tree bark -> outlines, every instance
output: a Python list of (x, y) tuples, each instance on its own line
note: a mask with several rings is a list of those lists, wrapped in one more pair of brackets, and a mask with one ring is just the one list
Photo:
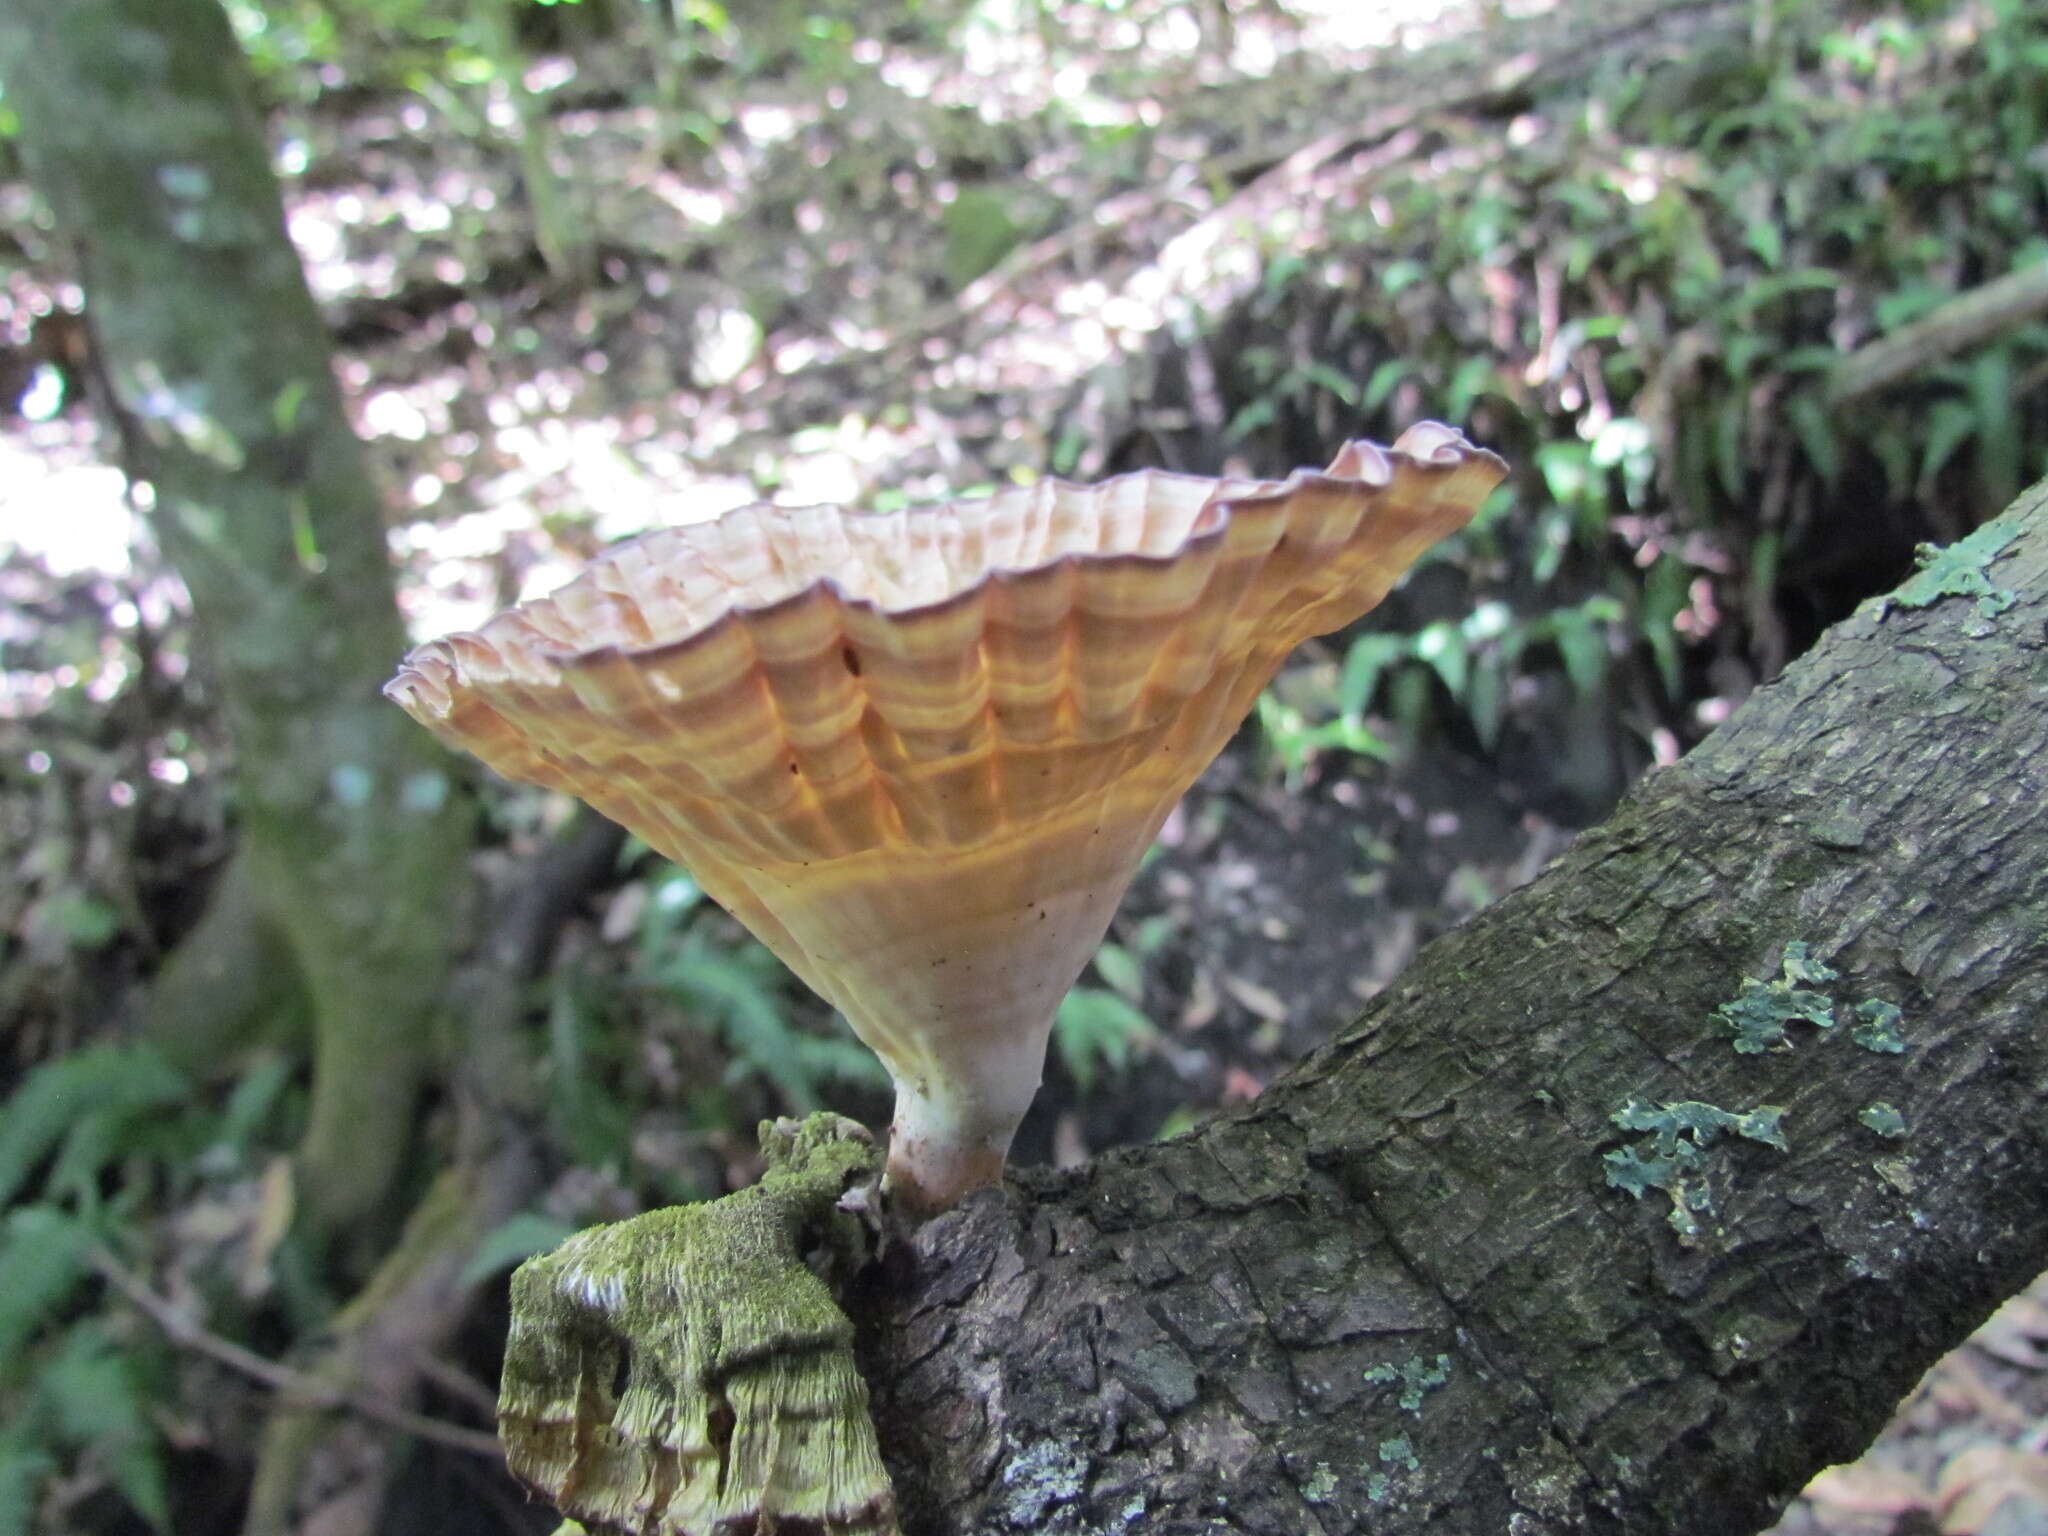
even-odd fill
[[(1995, 525), (2016, 538), (1977, 574), (2017, 599), (2007, 608), (1933, 572), (1859, 611), (1680, 764), (1653, 776), (1541, 878), (1435, 945), (1349, 1029), (1247, 1108), (1164, 1144), (1109, 1154), (1072, 1175), (1029, 1174), (926, 1226), (857, 1303), (880, 1433), (912, 1536), (1010, 1532), (1537, 1533), (1752, 1533), (1821, 1466), (1857, 1454), (1920, 1373), (2048, 1260), (2048, 481)], [(1662, 1191), (1635, 1198), (1608, 1182), (1609, 1155), (1651, 1143), (1612, 1118), (1629, 1101), (1781, 1108), (1784, 1146), (1726, 1135), (1705, 1151), (1698, 1239), (1681, 1242)], [(1718, 1008), (1775, 975), (1796, 942), (1831, 966), (1832, 1029), (1794, 1021), (1786, 1048), (1741, 1055)], [(1902, 1055), (1859, 1045), (1854, 1005), (1876, 999), (1901, 1008)], [(1863, 1119), (1881, 1101), (1902, 1114), (1905, 1136), (1888, 1140)]]
[[(469, 820), (445, 756), (378, 694), (403, 642), (386, 555), (383, 513), (330, 369), (330, 345), (293, 251), (239, 50), (217, 0), (7, 0), (0, 8), (0, 69), (34, 175), (76, 253), (95, 347), (130, 475), (154, 489), (154, 530), (191, 593), (196, 623), (234, 740), (240, 866), (227, 888), (248, 899), (249, 919), (280, 933), (312, 1007), (314, 1094), (296, 1188), (311, 1232), (334, 1236), (390, 1220), (394, 1184), (403, 1169), (466, 874)], [(242, 969), (264, 946), (231, 943), (179, 962), (159, 999), (165, 1034), (206, 1033), (207, 974)]]

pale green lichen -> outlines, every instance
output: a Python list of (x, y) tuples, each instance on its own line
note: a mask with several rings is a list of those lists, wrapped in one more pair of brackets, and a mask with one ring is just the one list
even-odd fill
[(1431, 1363), (1418, 1356), (1412, 1357), (1398, 1365), (1384, 1364), (1370, 1368), (1364, 1374), (1364, 1379), (1375, 1384), (1388, 1384), (1398, 1381), (1403, 1385), (1398, 1400), (1400, 1407), (1412, 1414), (1418, 1414), (1427, 1394), (1448, 1380), (1451, 1362), (1447, 1354), (1438, 1354)]
[(860, 1212), (873, 1200), (883, 1158), (861, 1127), (833, 1115), (817, 1115), (804, 1122), (763, 1123), (762, 1143), (770, 1168), (759, 1184), (710, 1204), (671, 1208), (583, 1232), (516, 1271), (498, 1415), (509, 1468), (591, 1531), (691, 1536), (799, 1521), (866, 1536), (895, 1531), (893, 1500), (852, 1353), (853, 1328), (834, 1300), (831, 1284), (848, 1278), (871, 1253), (871, 1229)]
[[(1377, 1457), (1382, 1469), (1390, 1468), (1412, 1472), (1418, 1470), (1421, 1464), (1411, 1441), (1405, 1436), (1393, 1436), (1378, 1442)], [(1393, 1476), (1388, 1470), (1372, 1470), (1367, 1473), (1366, 1490), (1369, 1500), (1375, 1503), (1386, 1502), (1393, 1490)]]
[(2013, 606), (2017, 598), (2011, 590), (1994, 585), (1986, 573), (1987, 568), (2004, 554), (2019, 532), (2016, 526), (1989, 524), (1948, 546), (1918, 545), (1915, 554), (1920, 570), (1885, 601), (1888, 607), (1925, 608), (1947, 596), (1975, 598), (1977, 615), (1986, 619), (1994, 618)]
[(1857, 1005), (1854, 1012), (1859, 1022), (1853, 1027), (1851, 1037), (1858, 1046), (1876, 1053), (1898, 1054), (1907, 1049), (1899, 1028), (1904, 1016), (1898, 1007), (1883, 1000), (1871, 999)]
[(1823, 984), (1839, 979), (1839, 972), (1825, 962), (1812, 958), (1809, 945), (1802, 941), (1792, 941), (1785, 946), (1781, 964), (1782, 973), (1787, 982), (1815, 984)]
[(1622, 1129), (1642, 1133), (1646, 1141), (1603, 1154), (1607, 1183), (1639, 1199), (1652, 1188), (1665, 1193), (1673, 1207), (1667, 1220), (1684, 1244), (1696, 1243), (1702, 1231), (1699, 1217), (1712, 1212), (1712, 1195), (1708, 1180), (1708, 1150), (1725, 1130), (1783, 1151), (1790, 1149), (1782, 1131), (1783, 1107), (1764, 1106), (1745, 1112), (1730, 1111), (1714, 1105), (1690, 1101), (1661, 1104), (1633, 1098), (1609, 1118)]
[[(1826, 1031), (1835, 1028), (1837, 1001), (1816, 986), (1840, 979), (1836, 969), (1812, 957), (1807, 943), (1795, 941), (1784, 946), (1779, 977), (1771, 980), (1744, 977), (1737, 998), (1718, 1006), (1715, 1017), (1732, 1035), (1731, 1045), (1741, 1055), (1793, 1048), (1788, 1026), (1803, 1021)], [(1898, 1006), (1875, 998), (1854, 1005), (1853, 1043), (1871, 1052), (1895, 1054), (1907, 1049), (1899, 1028), (1904, 1018)]]
[(1141, 1491), (1132, 1495), (1113, 1517), (1114, 1524), (1103, 1528), (1106, 1536), (1113, 1536), (1135, 1528), (1146, 1512), (1148, 1505), (1147, 1495)]
[(1719, 1005), (1715, 1016), (1733, 1033), (1733, 1049), (1744, 1055), (1792, 1047), (1786, 1026), (1800, 1020), (1830, 1030), (1835, 1023), (1833, 999), (1808, 985), (1836, 980), (1838, 973), (1823, 962), (1811, 958), (1807, 944), (1797, 941), (1786, 944), (1779, 978), (1768, 981), (1744, 977), (1737, 998)]
[(1012, 1527), (1033, 1531), (1043, 1526), (1051, 1509), (1078, 1500), (1084, 1491), (1088, 1469), (1085, 1461), (1069, 1448), (1050, 1442), (1033, 1442), (1003, 1468), (999, 1481), (1005, 1492), (1000, 1514)]
[(1903, 1139), (1908, 1133), (1906, 1122), (1898, 1110), (1888, 1102), (1877, 1101), (1864, 1108), (1858, 1115), (1859, 1122), (1877, 1135), (1890, 1139)]
[(1309, 1503), (1318, 1504), (1327, 1502), (1335, 1495), (1338, 1485), (1338, 1478), (1327, 1463), (1318, 1463), (1311, 1474), (1303, 1483), (1301, 1489), (1303, 1498)]

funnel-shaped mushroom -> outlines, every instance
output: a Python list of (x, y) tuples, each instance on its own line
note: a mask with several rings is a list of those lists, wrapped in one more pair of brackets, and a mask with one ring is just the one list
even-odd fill
[(846, 1018), (889, 1068), (898, 1090), (887, 1177), (894, 1197), (915, 1212), (941, 1208), (995, 1177), (1039, 1082), (1054, 1010), (1089, 959), (1166, 812), (1225, 743), (1289, 650), (1370, 610), (1426, 547), (1468, 520), (1505, 468), (1450, 429), (1425, 422), (1387, 448), (1351, 442), (1328, 469), (1274, 482), (1139, 472), (1087, 487), (1049, 481), (977, 501), (882, 514), (756, 506), (623, 542), (554, 594), (414, 651), (385, 691), (423, 723), (507, 776), (574, 792), (677, 861)]

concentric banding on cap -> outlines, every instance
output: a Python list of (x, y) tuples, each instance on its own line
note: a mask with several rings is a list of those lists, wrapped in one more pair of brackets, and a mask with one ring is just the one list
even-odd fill
[[(1390, 450), (1348, 443), (1329, 472), (1300, 471), (1285, 481), (1220, 480), (1147, 470), (1088, 487), (1051, 482), (978, 501), (874, 515), (833, 508), (741, 508), (714, 522), (649, 533), (610, 551), (563, 589), (413, 652), (386, 692), (444, 737), (508, 775), (598, 799), (605, 785), (665, 779), (658, 798), (689, 803), (688, 820), (733, 856), (828, 857), (899, 839), (922, 847), (997, 834), (1045, 809), (948, 789), (946, 771), (983, 757), (997, 778), (1009, 759), (1067, 742), (1087, 752), (1144, 734), (1240, 665), (1277, 656), (1372, 605), (1423, 546), (1469, 516), (1472, 478), (1491, 484), (1501, 466), (1449, 429), (1422, 423)], [(922, 786), (953, 803), (936, 821), (914, 805)], [(1065, 789), (1099, 793), (1104, 777), (1091, 771)], [(741, 532), (761, 547), (735, 555)]]

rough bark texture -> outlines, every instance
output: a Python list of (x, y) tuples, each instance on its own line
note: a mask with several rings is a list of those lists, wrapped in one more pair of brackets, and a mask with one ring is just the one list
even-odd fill
[[(2019, 600), (2000, 613), (1966, 595), (1867, 606), (1677, 767), (1655, 775), (1541, 879), (1434, 946), (1358, 1022), (1249, 1108), (1180, 1138), (982, 1196), (924, 1229), (867, 1298), (864, 1346), (883, 1440), (912, 1536), (975, 1532), (1681, 1532), (1752, 1533), (1820, 1466), (1856, 1454), (1922, 1370), (2048, 1260), (2048, 484), (2007, 513), (2019, 536), (1985, 573)], [(1787, 1149), (1726, 1137), (1707, 1150), (1713, 1208), (1695, 1245), (1680, 1243), (1658, 1190), (1637, 1200), (1607, 1182), (1604, 1154), (1646, 1142), (1609, 1118), (1630, 1099), (1783, 1109)], [(1740, 1055), (1715, 1011), (1802, 941), (1837, 968), (1835, 1028), (1793, 1023), (1790, 1049)], [(1903, 1055), (1859, 1046), (1850, 1005), (1877, 998), (1903, 1009)], [(1897, 1107), (1908, 1134), (1888, 1140), (1859, 1119), (1878, 1100)]]
[(0, 8), (0, 70), (35, 177), (74, 249), (126, 468), (155, 491), (154, 529), (185, 584), (236, 747), (240, 920), (205, 928), (157, 997), (163, 1035), (215, 1042), (228, 1015), (262, 1003), (209, 983), (264, 956), (242, 924), (274, 927), (311, 1003), (316, 1082), (298, 1189), (313, 1231), (336, 1235), (383, 1216), (404, 1160), (466, 872), (468, 820), (444, 754), (381, 699), (377, 688), (404, 644), (388, 568), (380, 504), (329, 369), (329, 342), (298, 267), (239, 50), (216, 0), (10, 0)]

